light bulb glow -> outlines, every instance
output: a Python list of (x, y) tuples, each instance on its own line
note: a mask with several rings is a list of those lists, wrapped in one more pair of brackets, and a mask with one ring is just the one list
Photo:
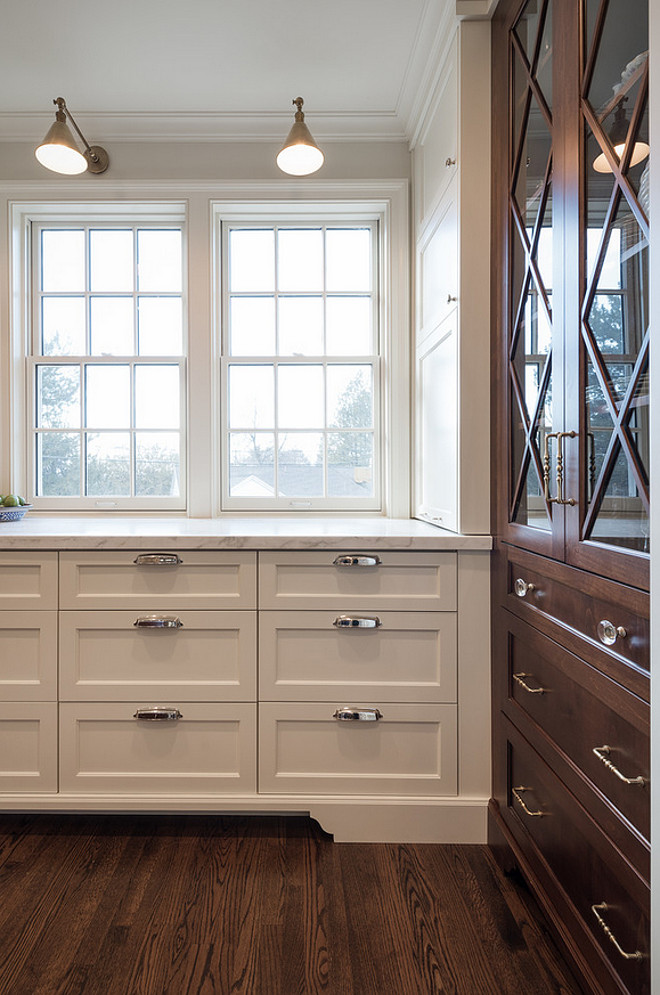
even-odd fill
[[(644, 160), (650, 154), (650, 148), (648, 144), (644, 142), (636, 142), (634, 147), (629, 165), (631, 167), (636, 165)], [(600, 173), (611, 173), (612, 171), (608, 160), (605, 153), (601, 152), (593, 162), (593, 166), (594, 170)], [(620, 162), (625, 148), (625, 143), (621, 143), (614, 146), (614, 150)]]
[(79, 151), (65, 145), (48, 143), (40, 145), (35, 151), (36, 158), (42, 165), (51, 170), (64, 175), (76, 175), (87, 171), (87, 162), (85, 158)]
[(300, 176), (310, 174), (318, 170), (324, 162), (324, 156), (320, 149), (315, 146), (297, 143), (287, 146), (280, 151), (276, 159), (278, 167), (287, 174)]

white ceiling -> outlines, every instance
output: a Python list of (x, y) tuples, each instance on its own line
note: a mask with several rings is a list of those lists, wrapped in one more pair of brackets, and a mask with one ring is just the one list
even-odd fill
[(409, 137), (417, 96), (428, 72), (429, 61), (456, 6), (453, 0), (66, 0), (3, 0), (0, 34), (0, 140), (37, 140), (52, 122), (52, 98), (63, 96), (89, 141), (138, 139), (267, 140), (282, 138), (293, 119), (292, 98), (303, 95), (308, 126), (317, 139), (402, 140)]

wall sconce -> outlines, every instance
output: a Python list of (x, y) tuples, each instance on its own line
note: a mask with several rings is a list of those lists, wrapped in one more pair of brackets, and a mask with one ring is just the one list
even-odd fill
[[(99, 146), (90, 146), (82, 134), (61, 96), (52, 101), (57, 105), (56, 120), (35, 152), (36, 159), (48, 169), (61, 174), (72, 175), (79, 174), (87, 170), (92, 173), (102, 173), (108, 168), (109, 160), (107, 152)], [(80, 152), (66, 120), (70, 121), (84, 146), (84, 152)]]
[[(624, 97), (617, 104), (614, 121), (609, 134), (610, 141), (620, 161), (624, 151), (629, 125), (625, 112), (624, 104), (628, 98)], [(634, 146), (629, 166), (633, 166), (644, 160), (649, 155), (650, 149), (649, 144), (637, 141)], [(600, 173), (611, 173), (612, 169), (604, 152), (601, 152), (596, 158), (593, 163), (594, 170)]]
[(279, 167), (283, 172), (298, 176), (311, 174), (319, 169), (324, 161), (324, 155), (314, 140), (307, 126), (304, 122), (304, 114), (302, 110), (303, 98), (298, 96), (291, 102), (298, 107), (295, 116), (295, 121), (276, 160)]

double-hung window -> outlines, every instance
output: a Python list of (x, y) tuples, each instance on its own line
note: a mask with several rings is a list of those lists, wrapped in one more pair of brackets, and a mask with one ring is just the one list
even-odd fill
[(32, 319), (27, 391), (29, 413), (27, 462), (30, 492), (40, 508), (137, 509), (177, 509), (185, 507), (185, 342), (182, 225), (169, 223), (74, 222), (32, 222)]
[(262, 510), (374, 510), (381, 506), (380, 459), (381, 442), (378, 265), (378, 221), (282, 220), (272, 223), (249, 219), (222, 222), (222, 385), (223, 460), (222, 505), (225, 509)]

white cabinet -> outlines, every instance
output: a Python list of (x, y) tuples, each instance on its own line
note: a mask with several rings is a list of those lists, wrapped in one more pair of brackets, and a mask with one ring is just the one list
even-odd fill
[(408, 704), (385, 703), (368, 698), (368, 704), (351, 706), (355, 714), (363, 713), (364, 719), (344, 720), (336, 716), (341, 710), (328, 703), (263, 703), (260, 707), (260, 789), (264, 792), (350, 795), (455, 795), (457, 782), (456, 753), (456, 708), (452, 705)]
[(0, 552), (0, 792), (54, 794), (57, 790), (57, 629), (57, 553)]
[(256, 705), (252, 703), (182, 703), (180, 709), (175, 705), (155, 706), (151, 701), (60, 703), (60, 787), (63, 792), (112, 794), (207, 795), (219, 792), (233, 794), (250, 793), (256, 791)]
[[(377, 548), (353, 540), (343, 548), (245, 550), (157, 550), (146, 555), (128, 550), (60, 551), (60, 580), (55, 569), (58, 553), (5, 555), (5, 566), (17, 580), (4, 583), (0, 614), (0, 809), (54, 810), (308, 812), (340, 840), (481, 841), (485, 838), (487, 792), (479, 787), (488, 761), (488, 729), (481, 717), (488, 698), (486, 630), (477, 605), (487, 601), (478, 562), (487, 569), (484, 553)], [(25, 610), (26, 597), (37, 610)]]

